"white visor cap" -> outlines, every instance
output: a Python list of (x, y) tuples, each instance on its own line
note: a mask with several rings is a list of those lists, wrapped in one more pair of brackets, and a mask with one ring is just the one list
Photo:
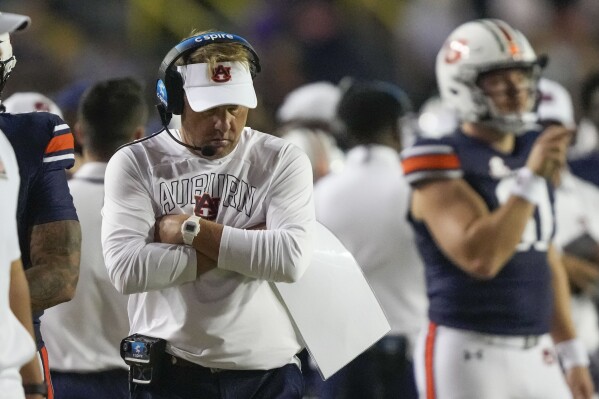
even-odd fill
[(0, 12), (0, 33), (10, 33), (26, 29), (29, 25), (31, 21), (29, 17), (24, 15), (9, 13)]
[(251, 75), (248, 67), (243, 62), (220, 62), (215, 66), (213, 74), (210, 70), (209, 65), (205, 63), (190, 64), (177, 67), (178, 72), (183, 76), (183, 86), (188, 102), (193, 111), (200, 112), (223, 105), (240, 105), (249, 108), (257, 108), (257, 99)]

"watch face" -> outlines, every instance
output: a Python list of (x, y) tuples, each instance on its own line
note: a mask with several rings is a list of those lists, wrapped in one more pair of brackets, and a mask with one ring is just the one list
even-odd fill
[(184, 228), (186, 232), (193, 233), (195, 230), (195, 224), (193, 223), (188, 223), (190, 222), (186, 223)]

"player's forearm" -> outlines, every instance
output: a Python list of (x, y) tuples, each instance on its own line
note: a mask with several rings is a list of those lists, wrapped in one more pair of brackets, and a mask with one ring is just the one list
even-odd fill
[(470, 261), (471, 268), (483, 277), (494, 277), (505, 265), (514, 254), (521, 239), (526, 225), (534, 210), (534, 206), (520, 198), (514, 198), (493, 212), (478, 219), (468, 227), (464, 235), (464, 252)]
[(502, 206), (490, 212), (487, 205), (477, 193), (463, 180), (455, 181), (438, 181), (419, 186), (414, 192), (412, 210), (414, 217), (423, 220), (446, 255), (459, 267), (473, 276), (484, 279), (493, 278), (513, 255), (520, 240), (525, 227), (534, 209), (533, 205), (521, 199), (511, 198)]
[[(10, 294), (9, 294), (11, 310), (15, 316), (26, 329), (34, 340), (34, 337), (29, 292), (27, 281), (20, 261), (16, 261), (11, 264)], [(41, 383), (43, 380), (37, 357), (33, 356), (31, 360), (21, 368), (21, 374), (23, 383)]]
[(548, 262), (550, 266), (552, 275), (552, 286), (554, 295), (553, 312), (551, 335), (556, 343), (571, 339), (576, 336), (575, 328), (571, 319), (570, 304), (570, 291), (564, 266), (553, 246), (550, 246), (548, 253)]
[(79, 274), (81, 242), (81, 232), (79, 222), (72, 220), (66, 220), (37, 225), (33, 226), (30, 243), (30, 253), (32, 265), (26, 272), (30, 290), (31, 304), (33, 311), (40, 311), (70, 300), (74, 296)]

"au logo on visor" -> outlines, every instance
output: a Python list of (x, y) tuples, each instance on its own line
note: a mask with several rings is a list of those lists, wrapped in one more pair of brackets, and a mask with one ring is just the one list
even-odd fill
[(232, 77), (231, 74), (231, 67), (229, 66), (225, 66), (221, 64), (219, 64), (214, 70), (212, 78), (213, 81), (219, 83), (224, 83), (230, 81)]

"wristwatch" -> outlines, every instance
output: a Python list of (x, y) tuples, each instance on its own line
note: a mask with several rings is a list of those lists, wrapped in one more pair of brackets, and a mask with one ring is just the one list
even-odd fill
[(187, 245), (191, 246), (195, 237), (200, 231), (200, 222), (201, 218), (192, 214), (181, 226), (181, 231), (183, 239), (183, 242)]

